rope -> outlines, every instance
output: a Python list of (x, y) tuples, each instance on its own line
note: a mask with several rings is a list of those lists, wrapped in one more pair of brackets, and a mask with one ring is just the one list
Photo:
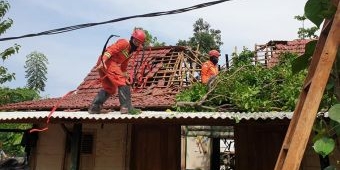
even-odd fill
[(69, 92), (65, 95), (59, 100), (58, 101), (53, 107), (49, 114), (46, 122), (46, 126), (44, 128), (38, 129), (32, 129), (29, 131), (30, 133), (35, 132), (40, 132), (48, 130), (48, 125), (50, 121), (50, 119), (52, 115), (56, 110), (59, 106), (62, 100), (68, 96), (76, 91), (77, 90), (74, 90)]
[(18, 39), (46, 35), (50, 35), (63, 33), (72, 31), (84, 28), (111, 23), (119, 22), (122, 21), (135, 18), (144, 18), (161, 16), (166, 15), (170, 15), (182, 13), (202, 8), (214, 5), (225, 2), (231, 0), (216, 0), (218, 1), (213, 1), (205, 3), (203, 3), (189, 7), (173, 10), (160, 12), (156, 12), (138, 15), (129, 16), (127, 17), (123, 17), (115, 19), (102, 22), (99, 22), (82, 24), (71, 26), (60, 28), (50, 30), (37, 33), (27, 34), (26, 35), (10, 37), (0, 38), (0, 41), (4, 41)]

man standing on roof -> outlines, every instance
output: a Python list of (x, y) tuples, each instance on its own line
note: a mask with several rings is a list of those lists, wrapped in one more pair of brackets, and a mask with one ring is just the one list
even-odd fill
[(118, 91), (120, 106), (120, 112), (123, 114), (138, 114), (142, 111), (140, 109), (136, 109), (132, 106), (131, 99), (131, 93), (129, 83), (129, 77), (127, 71), (128, 62), (131, 57), (133, 52), (138, 50), (142, 45), (145, 41), (146, 36), (144, 31), (140, 29), (135, 29), (133, 32), (129, 41), (125, 39), (119, 39), (113, 44), (106, 48), (104, 55), (99, 57), (95, 70), (99, 71), (100, 77), (102, 81), (102, 85), (103, 89), (100, 90), (97, 95), (92, 102), (92, 103), (88, 110), (89, 114), (100, 114), (104, 102), (112, 95), (116, 93), (118, 87)]
[(218, 71), (217, 64), (219, 59), (220, 53), (216, 50), (210, 50), (208, 54), (210, 58), (210, 59), (202, 64), (201, 73), (201, 80), (203, 84), (210, 84), (211, 81), (215, 78), (218, 73)]

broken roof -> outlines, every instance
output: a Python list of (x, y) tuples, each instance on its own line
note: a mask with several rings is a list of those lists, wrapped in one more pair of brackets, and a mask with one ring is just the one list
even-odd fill
[[(135, 80), (133, 84), (132, 95), (132, 102), (135, 107), (137, 107), (148, 110), (164, 110), (172, 107), (175, 103), (175, 96), (181, 88), (188, 86), (194, 82), (197, 81), (195, 77), (200, 70), (201, 62), (198, 57), (199, 54), (185, 47), (177, 46), (169, 46), (165, 47), (157, 47), (147, 48), (143, 51), (133, 53), (133, 58), (129, 61), (128, 72)], [(23, 111), (28, 110), (33, 110), (42, 111), (51, 110), (53, 106), (58, 105), (57, 110), (76, 111), (86, 110), (94, 98), (97, 93), (101, 88), (101, 84), (99, 80), (99, 74), (93, 67), (90, 72), (79, 85), (76, 90), (63, 98), (52, 98), (32, 101), (28, 101), (0, 106), (0, 110), (12, 110), (10, 111), (17, 110)], [(104, 108), (119, 109), (119, 101), (117, 95), (112, 95), (104, 105)]]
[(267, 62), (266, 63), (268, 67), (272, 67), (274, 65), (279, 61), (278, 57), (282, 54), (287, 52), (294, 53), (298, 55), (302, 55), (305, 51), (305, 45), (309, 42), (313, 40), (314, 39), (297, 39), (291, 41), (275, 40), (269, 41), (269, 42), (263, 45), (255, 45), (256, 59), (256, 60), (261, 61), (267, 60)]

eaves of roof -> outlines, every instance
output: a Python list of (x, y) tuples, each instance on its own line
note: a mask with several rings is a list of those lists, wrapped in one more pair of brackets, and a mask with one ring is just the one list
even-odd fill
[[(233, 125), (239, 123), (248, 122), (279, 121), (277, 122), (289, 121), (292, 116), (293, 112), (261, 112), (251, 113), (229, 112), (167, 112), (147, 111), (143, 111), (142, 114), (136, 115), (121, 114), (118, 112), (110, 112), (107, 114), (90, 114), (84, 111), (74, 112), (56, 111), (51, 116), (50, 123), (121, 123), (163, 123), (187, 125)], [(0, 122), (5, 123), (45, 123), (50, 113), (46, 111), (32, 112), (20, 112), (0, 112)]]

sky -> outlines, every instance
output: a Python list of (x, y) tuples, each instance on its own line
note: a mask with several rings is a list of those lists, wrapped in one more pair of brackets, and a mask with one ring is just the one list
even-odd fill
[[(140, 18), (86, 28), (61, 34), (43, 36), (5, 41), (0, 42), (0, 52), (16, 43), (21, 46), (19, 53), (0, 63), (16, 75), (16, 80), (2, 85), (11, 88), (22, 87), (26, 85), (25, 71), (24, 67), (27, 55), (34, 51), (41, 52), (47, 56), (49, 63), (45, 91), (40, 94), (44, 97), (60, 97), (79, 86), (96, 62), (108, 37), (112, 34), (118, 35), (122, 38), (129, 38), (134, 27), (141, 27), (147, 30), (161, 42), (165, 42), (168, 45), (176, 45), (179, 39), (186, 40), (193, 35), (193, 23), (201, 17), (210, 24), (211, 28), (220, 30), (223, 44), (221, 48), (222, 56), (233, 53), (236, 46), (239, 53), (244, 47), (254, 51), (255, 44), (264, 44), (271, 40), (293, 40), (298, 38), (297, 29), (303, 25), (293, 17), (297, 15), (303, 15), (304, 7), (306, 0), (233, 0), (212, 6), (179, 14), (149, 18)], [(11, 7), (4, 18), (11, 18), (14, 22), (12, 26), (1, 38), (36, 33), (53, 29), (86, 23), (99, 22), (135, 15), (183, 8), (207, 2), (206, 0), (114, 0), (37, 0), (9, 0)], [(306, 22), (305, 27), (311, 27), (313, 24)], [(110, 44), (116, 40), (114, 37)], [(219, 64), (223, 65), (223, 59)]]

